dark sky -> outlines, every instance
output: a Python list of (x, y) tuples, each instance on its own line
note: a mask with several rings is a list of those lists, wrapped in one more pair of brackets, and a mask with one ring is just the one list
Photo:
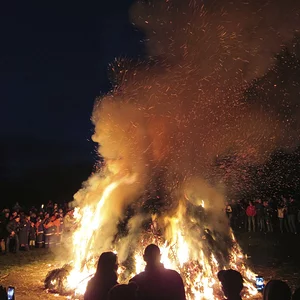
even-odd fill
[[(89, 2), (63, 1), (58, 2), (48, 1), (2, 1), (0, 5), (0, 32), (1, 36), (0, 57), (0, 97), (1, 101), (0, 134), (1, 141), (0, 154), (0, 180), (1, 202), (13, 203), (17, 200), (30, 203), (44, 202), (50, 199), (55, 201), (72, 200), (72, 196), (80, 187), (82, 182), (87, 179), (97, 161), (96, 146), (91, 140), (93, 126), (90, 120), (94, 102), (96, 97), (110, 90), (110, 84), (107, 76), (108, 64), (118, 57), (138, 58), (145, 55), (144, 34), (132, 25), (129, 18), (129, 9), (135, 0), (117, 0), (105, 1), (98, 0)], [(273, 93), (269, 98), (273, 100)], [(290, 75), (291, 70), (287, 68)]]
[(92, 164), (96, 161), (95, 146), (90, 140), (93, 130), (90, 119), (94, 101), (97, 96), (108, 91), (110, 86), (107, 77), (107, 66), (116, 57), (125, 56), (135, 58), (143, 54), (143, 34), (131, 25), (128, 12), (133, 0), (114, 0), (112, 1), (90, 1), (86, 3), (65, 1), (56, 2), (48, 1), (2, 1), (0, 7), (1, 44), (0, 51), (0, 84), (1, 114), (0, 122), (1, 152), (1, 178), (26, 177), (28, 172), (40, 168), (44, 169), (48, 165), (87, 162)]

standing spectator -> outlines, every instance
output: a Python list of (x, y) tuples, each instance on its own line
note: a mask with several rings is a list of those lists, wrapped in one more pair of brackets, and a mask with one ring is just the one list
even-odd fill
[(66, 214), (63, 219), (64, 228), (64, 232), (67, 233), (69, 233), (74, 229), (75, 225), (75, 220), (73, 214), (74, 211), (72, 210), (68, 210)]
[(248, 232), (252, 232), (251, 231), (255, 232), (255, 221), (256, 211), (255, 207), (251, 201), (250, 200), (249, 205), (246, 210), (246, 214), (248, 219)]
[(264, 204), (264, 214), (265, 222), (267, 227), (267, 231), (269, 232), (273, 232), (272, 216), (272, 212), (273, 212), (272, 208), (269, 203), (269, 201), (265, 201)]
[(280, 204), (277, 209), (279, 222), (280, 227), (280, 231), (281, 233), (285, 232), (283, 231), (283, 227), (284, 225), (286, 230), (288, 233), (288, 229), (286, 221), (285, 223), (286, 213), (286, 207), (283, 206), (283, 204)]
[(20, 247), (26, 251), (30, 250), (29, 249), (29, 244), (28, 246), (30, 227), (31, 227), (30, 216), (23, 216), (25, 217), (21, 218), (20, 224), (19, 235), (19, 239)]
[(9, 223), (10, 218), (9, 213), (9, 211), (5, 210), (4, 209), (3, 214), (0, 219), (0, 252), (5, 252), (6, 248), (5, 246), (5, 242), (7, 238), (8, 233), (7, 232), (6, 228), (8, 223)]
[(246, 213), (247, 203), (246, 203), (243, 201), (238, 201), (237, 207), (238, 213), (238, 220), (239, 228), (247, 230), (247, 217)]
[(53, 224), (55, 227), (54, 241), (52, 242), (56, 245), (59, 245), (61, 242), (61, 222), (60, 218), (59, 213), (55, 213), (53, 219)]
[(36, 242), (37, 240), (37, 246), (38, 248), (42, 248), (44, 244), (44, 232), (43, 221), (39, 215), (37, 218), (37, 221), (35, 225), (36, 229), (36, 233), (37, 237)]
[(63, 211), (64, 210), (60, 209), (59, 210), (57, 217), (59, 221), (58, 239), (58, 244), (61, 244), (62, 240), (62, 238), (64, 227), (64, 218)]
[(44, 228), (45, 244), (45, 248), (48, 248), (54, 246), (56, 243), (55, 239), (56, 231), (57, 230), (55, 225), (54, 222), (56, 219), (55, 215), (52, 215), (50, 218), (48, 213), (45, 217)]
[(29, 234), (29, 246), (31, 249), (35, 247), (36, 237), (37, 236), (36, 231), (35, 224), (36, 223), (32, 222), (31, 223)]
[(292, 233), (297, 234), (296, 222), (297, 212), (297, 206), (294, 199), (291, 196), (290, 198), (287, 207), (287, 213), (288, 225), (291, 232)]
[(233, 212), (231, 204), (228, 202), (227, 201), (225, 209), (227, 217), (228, 217), (229, 223), (231, 225), (233, 224), (231, 224), (232, 222), (232, 214)]
[(290, 229), (288, 223), (288, 216), (287, 218), (288, 212), (288, 202), (287, 198), (283, 197), (282, 196), (283, 201), (284, 213), (285, 211), (284, 216), (284, 225), (287, 232), (290, 232)]
[(256, 214), (258, 229), (261, 232), (265, 231), (264, 216), (264, 210), (261, 199), (258, 199), (256, 205)]
[(18, 234), (19, 228), (20, 216), (17, 215), (15, 218), (8, 223), (6, 228), (8, 233), (8, 236), (6, 240), (6, 247), (5, 252), (8, 253), (10, 249), (11, 244), (10, 244), (13, 240), (14, 244), (14, 251), (16, 254), (19, 250), (19, 241)]

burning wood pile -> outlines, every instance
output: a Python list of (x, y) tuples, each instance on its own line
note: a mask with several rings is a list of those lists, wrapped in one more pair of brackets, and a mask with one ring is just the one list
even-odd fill
[[(187, 299), (214, 299), (219, 296), (220, 288), (216, 275), (220, 269), (229, 268), (235, 269), (241, 272), (245, 279), (245, 296), (257, 294), (254, 284), (255, 275), (245, 266), (245, 258), (227, 223), (222, 223), (210, 225), (211, 219), (209, 208), (205, 208), (205, 201), (201, 201), (201, 206), (190, 205), (195, 213), (198, 207), (199, 215), (190, 213), (187, 209), (187, 201), (184, 205), (180, 202), (174, 213), (167, 215), (153, 215), (148, 226), (144, 226), (149, 216), (132, 216), (127, 223), (127, 231), (124, 235), (118, 233), (108, 239), (107, 232), (107, 227), (109, 223), (105, 222), (106, 217), (102, 212), (112, 213), (106, 209), (107, 202), (113, 197), (114, 192), (123, 185), (130, 185), (134, 181), (133, 177), (126, 176), (108, 184), (103, 190), (101, 199), (95, 204), (76, 209), (75, 216), (77, 223), (77, 229), (73, 235), (73, 254), (72, 261), (63, 267), (50, 272), (45, 280), (45, 287), (50, 291), (79, 298), (84, 294), (88, 281), (95, 272), (97, 260), (102, 251), (112, 250), (118, 253), (120, 263), (119, 272), (119, 282), (127, 282), (131, 277), (144, 270), (143, 250), (150, 243), (159, 244), (162, 255), (162, 262), (166, 268), (175, 269), (181, 274), (185, 284)], [(219, 226), (226, 226), (221, 231)]]

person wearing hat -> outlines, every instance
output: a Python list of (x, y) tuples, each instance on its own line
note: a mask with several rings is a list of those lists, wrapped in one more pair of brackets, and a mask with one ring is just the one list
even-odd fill
[(222, 289), (225, 296), (227, 300), (242, 300), (240, 294), (243, 288), (243, 278), (241, 274), (237, 271), (230, 269), (228, 270), (222, 270), (218, 272), (218, 278), (222, 285)]

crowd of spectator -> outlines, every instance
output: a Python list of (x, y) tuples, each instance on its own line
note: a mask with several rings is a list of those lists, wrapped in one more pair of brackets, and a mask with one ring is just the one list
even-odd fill
[[(171, 299), (186, 300), (183, 282), (179, 274), (172, 270), (166, 270), (160, 262), (160, 249), (155, 245), (150, 245), (145, 249), (144, 258), (147, 267), (144, 272), (133, 277), (128, 285), (118, 283), (118, 276), (117, 271), (118, 265), (116, 253), (108, 252), (103, 253), (100, 257), (95, 275), (89, 282), (84, 299), (132, 299), (140, 300), (147, 299)], [(21, 249), (28, 251), (33, 247), (42, 248), (54, 247), (62, 243), (63, 237), (72, 232), (76, 225), (72, 210), (66, 205), (59, 205), (49, 200), (48, 204), (37, 209), (33, 206), (27, 213), (18, 203), (11, 209), (3, 209), (0, 219), (0, 244), (2, 253), (17, 252)], [(284, 232), (297, 233), (300, 220), (300, 213), (296, 201), (291, 197), (282, 197), (278, 203), (266, 200), (257, 199), (249, 202), (227, 202), (224, 208), (233, 229), (254, 232), (272, 232), (277, 230), (282, 233)], [(243, 287), (243, 278), (239, 272), (232, 270), (221, 270), (218, 275), (226, 299), (233, 300), (242, 299), (240, 295)], [(263, 298), (267, 300), (294, 300), (299, 299), (299, 289), (292, 295), (291, 290), (287, 284), (278, 280), (272, 280), (265, 286)], [(4, 291), (2, 287), (0, 293)]]
[(283, 233), (290, 233), (297, 234), (300, 228), (300, 211), (299, 206), (293, 197), (281, 197), (280, 201), (275, 202), (271, 200), (265, 200), (257, 199), (248, 202), (236, 201), (226, 202), (225, 210), (232, 228), (235, 230), (239, 230), (251, 232), (264, 232), (264, 233), (277, 231)]
[(75, 225), (73, 214), (73, 210), (69, 209), (66, 205), (63, 206), (49, 201), (46, 206), (42, 205), (39, 209), (32, 207), (27, 213), (18, 203), (11, 209), (3, 209), (0, 218), (0, 249), (2, 253), (6, 254), (9, 252), (17, 252), (20, 250), (28, 251), (33, 248), (47, 248), (56, 246), (61, 244), (63, 235), (71, 232)]
[[(43, 204), (39, 209), (32, 207), (28, 210), (23, 209), (17, 202), (12, 209), (5, 208), (0, 215), (0, 249), (2, 253), (17, 252), (21, 249), (27, 251), (35, 247), (41, 248), (42, 247), (48, 248), (61, 244), (63, 233), (69, 233), (75, 226), (73, 215), (73, 210), (68, 208), (68, 204), (59, 205), (50, 201), (45, 206)], [(248, 202), (238, 201), (229, 201), (226, 203), (225, 210), (232, 228), (237, 231), (262, 232), (266, 233), (275, 231), (283, 233), (291, 233), (296, 234), (300, 229), (300, 209), (293, 197), (281, 197), (280, 201), (265, 200), (257, 199)]]

